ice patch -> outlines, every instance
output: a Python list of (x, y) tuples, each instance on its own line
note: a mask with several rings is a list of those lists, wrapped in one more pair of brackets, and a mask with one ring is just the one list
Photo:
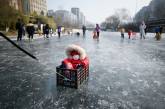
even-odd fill
[(155, 81), (153, 82), (159, 86), (162, 84), (158, 81)]
[(144, 81), (144, 86), (145, 88), (149, 88), (150, 87), (147, 81)]
[(41, 89), (39, 88), (35, 88), (35, 90), (39, 91)]
[(60, 105), (59, 104), (59, 102), (57, 101), (53, 104), (56, 106)]
[(115, 82), (115, 83), (117, 87), (121, 86), (121, 83), (119, 82)]
[(110, 93), (111, 90), (110, 87), (108, 85), (107, 89)]
[(127, 91), (123, 91), (122, 93), (125, 97), (126, 95), (127, 97), (128, 93)]
[(138, 80), (139, 82), (143, 82), (143, 80)]
[(109, 106), (109, 105), (108, 101), (102, 100), (98, 100), (98, 104), (101, 105), (105, 106)]
[(135, 83), (135, 81), (131, 79), (129, 79), (130, 83), (133, 84)]
[(110, 105), (110, 109), (116, 109), (115, 103), (111, 103)]
[(126, 68), (127, 71), (131, 71), (131, 68), (129, 67)]
[(137, 77), (137, 75), (136, 74), (132, 74), (133, 77)]
[(151, 59), (154, 61), (156, 61), (156, 58)]
[(89, 107), (94, 108), (94, 106), (92, 105)]

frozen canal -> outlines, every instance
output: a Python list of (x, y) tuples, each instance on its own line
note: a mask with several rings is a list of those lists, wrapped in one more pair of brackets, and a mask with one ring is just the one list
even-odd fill
[[(58, 38), (56, 37), (52, 37), (47, 40), (42, 39), (38, 39), (30, 43), (26, 41), (19, 44), (24, 48), (39, 58), (39, 62), (32, 59), (5, 41), (0, 41), (0, 109), (165, 109), (165, 38), (158, 42), (154, 40), (153, 35), (148, 34), (147, 40), (128, 40), (126, 37), (125, 40), (121, 40), (120, 33), (105, 33), (107, 32), (101, 34), (99, 41), (93, 40), (90, 33), (87, 33), (86, 38), (74, 36)], [(73, 44), (73, 43), (81, 46), (86, 49), (86, 51), (90, 59), (90, 75), (89, 80), (82, 85), (78, 90), (64, 87), (56, 87), (56, 74), (55, 72), (56, 68), (66, 56), (65, 53), (65, 47), (69, 44)]]

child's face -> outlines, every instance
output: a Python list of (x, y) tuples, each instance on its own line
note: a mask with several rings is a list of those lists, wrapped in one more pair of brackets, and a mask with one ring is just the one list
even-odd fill
[(80, 56), (78, 55), (74, 55), (73, 58), (75, 60), (79, 60), (80, 58)]
[(80, 59), (79, 53), (78, 53), (75, 51), (74, 51), (71, 53), (72, 59), (76, 60)]

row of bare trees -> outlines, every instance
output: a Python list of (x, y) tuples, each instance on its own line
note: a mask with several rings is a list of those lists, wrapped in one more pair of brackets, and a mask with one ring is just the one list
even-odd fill
[(120, 26), (127, 23), (132, 21), (131, 18), (129, 11), (127, 9), (123, 8), (124, 9), (117, 9), (114, 14), (106, 18), (104, 22), (102, 22), (101, 27), (106, 29), (110, 29), (114, 31), (116, 31), (119, 27), (120, 29)]
[(165, 0), (152, 0), (149, 5), (144, 7), (137, 12), (132, 20), (131, 19), (129, 12), (127, 9), (120, 9), (116, 10), (116, 12), (112, 15), (107, 18), (106, 19), (106, 20), (100, 25), (106, 29), (118, 30), (116, 29), (121, 28), (123, 27), (127, 29), (126, 30), (132, 29), (130, 30), (138, 31), (139, 23), (141, 23), (143, 21), (148, 22), (146, 21), (152, 20), (165, 19), (165, 10), (164, 12), (165, 6)]

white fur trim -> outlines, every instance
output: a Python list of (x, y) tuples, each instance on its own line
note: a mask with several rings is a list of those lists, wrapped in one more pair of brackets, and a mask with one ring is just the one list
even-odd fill
[(84, 49), (77, 45), (71, 44), (73, 45), (69, 45), (66, 49), (66, 55), (69, 57), (71, 57), (70, 53), (73, 51), (77, 51), (80, 55), (80, 60), (81, 60), (85, 59), (86, 55), (86, 53)]
[(28, 26), (34, 26), (34, 24), (30, 23), (28, 24), (26, 25)]

